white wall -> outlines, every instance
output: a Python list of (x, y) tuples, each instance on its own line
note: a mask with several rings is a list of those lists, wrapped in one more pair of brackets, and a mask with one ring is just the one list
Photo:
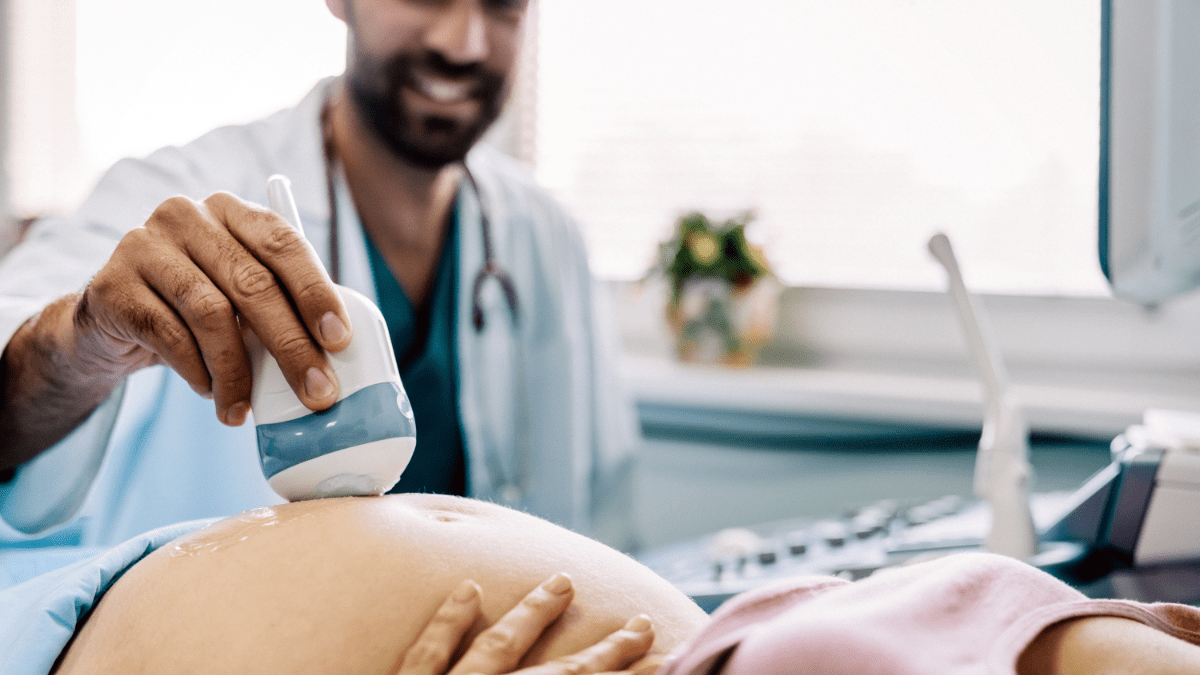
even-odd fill
[(76, 114), (75, 47), (75, 0), (10, 0), (6, 4), (9, 33), (7, 68), (5, 72), (8, 98), (6, 163), (9, 170), (9, 205), (25, 216), (57, 210), (64, 199), (80, 198), (92, 178), (80, 154), (79, 122)]

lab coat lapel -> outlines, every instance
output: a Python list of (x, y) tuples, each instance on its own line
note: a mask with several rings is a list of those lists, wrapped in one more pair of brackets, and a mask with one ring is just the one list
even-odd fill
[(331, 87), (336, 83), (337, 78), (327, 78), (316, 85), (295, 107), (275, 114), (284, 117), (281, 123), (269, 123), (270, 119), (251, 127), (262, 134), (262, 163), (254, 166), (254, 170), (247, 175), (246, 185), (226, 187), (242, 197), (266, 205), (267, 201), (266, 185), (268, 177), (273, 174), (283, 174), (289, 178), (299, 214), (307, 238), (328, 269), (328, 243), (330, 214), (326, 188), (325, 159), (321, 121), (321, 115)]

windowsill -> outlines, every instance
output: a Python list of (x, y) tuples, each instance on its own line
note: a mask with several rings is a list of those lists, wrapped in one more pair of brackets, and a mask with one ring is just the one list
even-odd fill
[[(625, 381), (639, 404), (680, 409), (741, 413), (926, 427), (932, 430), (957, 431), (979, 430), (984, 412), (982, 387), (976, 378), (909, 374), (854, 369), (767, 367), (737, 368), (684, 364), (666, 358), (627, 356), (623, 365)], [(1109, 388), (1088, 384), (1014, 383), (1011, 390), (1023, 406), (1032, 431), (1094, 438), (1110, 438), (1140, 420), (1146, 408), (1200, 410), (1200, 393), (1186, 393), (1179, 382), (1163, 381), (1157, 386)]]
[[(942, 293), (801, 288), (787, 288), (780, 301), (776, 337), (764, 351), (763, 365), (742, 369), (677, 363), (662, 316), (665, 294), (651, 286), (611, 282), (609, 287), (626, 354), (622, 371), (627, 385), (643, 409), (674, 410), (705, 427), (704, 413), (741, 413), (743, 417), (766, 414), (776, 420), (788, 418), (886, 424), (951, 431), (979, 430), (983, 415), (983, 394), (949, 300)], [(979, 298), (994, 327), (994, 338), (1007, 365), (1013, 394), (1021, 401), (1033, 432), (1109, 439), (1140, 419), (1147, 408), (1200, 409), (1200, 293), (1151, 311), (1114, 299), (983, 296)]]

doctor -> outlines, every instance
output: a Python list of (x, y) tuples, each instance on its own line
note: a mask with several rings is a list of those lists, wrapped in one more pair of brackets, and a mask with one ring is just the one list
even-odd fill
[[(349, 26), (348, 67), (342, 77), (319, 83), (297, 106), (245, 126), (218, 129), (189, 144), (116, 164), (72, 217), (43, 220), (0, 265), (0, 340), (4, 340), (0, 421), (0, 540), (109, 545), (161, 524), (227, 514), (276, 501), (258, 470), (253, 425), (248, 423), (251, 376), (241, 330), (252, 329), (275, 355), (298, 398), (314, 411), (327, 408), (337, 399), (338, 383), (321, 350), (342, 350), (359, 327), (351, 326), (330, 279), (379, 299), (419, 426), (417, 454), (397, 489), (464, 494), (508, 504), (620, 546), (627, 545), (626, 486), (633, 433), (631, 409), (616, 390), (608, 340), (595, 322), (591, 279), (579, 234), (572, 220), (513, 161), (476, 142), (498, 115), (509, 90), (527, 13), (527, 0), (325, 0), (331, 12)], [(268, 176), (289, 175), (311, 246), (263, 207)]]

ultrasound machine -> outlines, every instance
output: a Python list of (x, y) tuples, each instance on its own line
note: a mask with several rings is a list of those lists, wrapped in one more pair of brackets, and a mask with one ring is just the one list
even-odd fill
[[(1147, 601), (1200, 602), (1200, 411), (1146, 410), (1144, 421), (1112, 440), (1112, 462), (1073, 492), (1028, 494), (1028, 431), (1019, 404), (1008, 395), (1003, 363), (976, 303), (963, 284), (948, 240), (939, 236), (930, 241), (931, 252), (946, 267), (950, 289), (987, 395), (987, 408), (976, 463), (975, 490), (980, 502), (950, 496), (912, 505), (885, 499), (836, 518), (787, 520), (748, 528), (735, 528), (646, 552), (639, 558), (711, 611), (728, 597), (787, 576), (828, 573), (855, 580), (887, 567), (959, 551), (988, 550), (1027, 560), (1096, 597), (1116, 597)], [(1099, 258), (1115, 297), (1151, 306), (1200, 287), (1200, 0), (1102, 0), (1101, 119), (1099, 178)]]

